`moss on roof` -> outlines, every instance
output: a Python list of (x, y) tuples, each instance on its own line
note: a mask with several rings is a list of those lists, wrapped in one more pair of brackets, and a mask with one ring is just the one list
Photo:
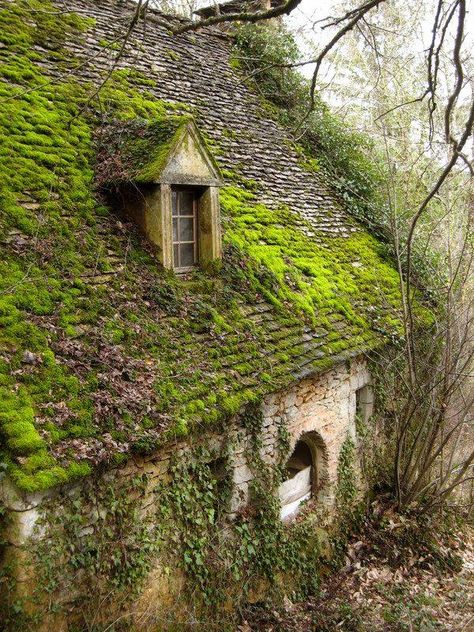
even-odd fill
[[(318, 234), (287, 207), (271, 210), (260, 202), (257, 188), (228, 170), (221, 198), (225, 248), (222, 267), (212, 275), (197, 270), (187, 278), (179, 278), (159, 266), (142, 237), (95, 200), (93, 180), (94, 149), (93, 136), (99, 120), (123, 120), (149, 131), (134, 144), (133, 155), (159, 136), (160, 150), (151, 149), (153, 165), (181, 125), (176, 109), (186, 112), (187, 107), (156, 100), (146, 91), (150, 81), (133, 71), (116, 71), (101, 91), (100, 99), (89, 99), (92, 87), (65, 77), (52, 82), (38, 64), (46, 55), (65, 71), (77, 62), (61, 47), (66, 38), (80, 38), (91, 22), (72, 14), (54, 12), (52, 6), (37, 0), (15, 0), (0, 10), (0, 37), (5, 46), (0, 49), (0, 172), (0, 243), (0, 459), (7, 462), (11, 478), (25, 491), (40, 490), (85, 475), (101, 463), (118, 462), (131, 452), (153, 450), (163, 442), (211, 426), (217, 430), (245, 404), (286, 385), (303, 372), (321, 370), (342, 359), (400, 335), (398, 276), (384, 256), (382, 246), (361, 229), (348, 238)], [(26, 9), (39, 9), (34, 22), (24, 19)]]
[[(222, 190), (221, 203), (233, 220), (227, 231), (226, 239), (247, 253), (253, 261), (269, 270), (276, 281), (270, 290), (262, 288), (262, 293), (266, 299), (279, 307), (287, 307), (305, 315), (311, 324), (316, 327), (323, 325), (330, 327), (328, 315), (340, 314), (351, 329), (351, 336), (359, 336), (367, 342), (374, 339), (374, 331), (386, 333), (394, 326), (399, 326), (399, 321), (387, 319), (387, 315), (397, 310), (400, 304), (399, 275), (387, 260), (384, 246), (364, 231), (359, 231), (347, 237), (329, 237), (323, 233), (314, 233), (310, 224), (285, 207), (271, 211), (256, 200), (255, 194), (242, 188), (227, 187)], [(379, 308), (380, 318), (378, 323), (374, 322), (374, 308)]]
[(159, 181), (159, 175), (165, 167), (173, 150), (179, 141), (185, 129), (192, 120), (192, 115), (172, 115), (168, 113), (152, 120), (140, 119), (135, 119), (125, 122), (114, 122), (99, 128), (97, 136), (98, 150), (96, 179), (99, 184), (119, 183), (126, 181), (133, 181), (137, 183), (147, 183)]

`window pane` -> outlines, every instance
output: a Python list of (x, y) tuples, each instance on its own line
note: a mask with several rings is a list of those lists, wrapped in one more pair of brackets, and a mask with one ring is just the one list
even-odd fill
[(194, 244), (180, 244), (179, 249), (180, 247), (180, 267), (185, 267), (194, 265), (195, 262), (194, 257)]
[(177, 207), (178, 195), (177, 191), (172, 191), (172, 211), (173, 215), (177, 215)]
[(175, 267), (179, 267), (179, 245), (177, 244), (175, 244), (173, 248), (174, 252), (174, 262), (173, 262)]
[(177, 218), (173, 218), (173, 240), (174, 242), (178, 241), (178, 220)]
[(191, 190), (183, 190), (179, 192), (180, 201), (179, 199), (179, 215), (192, 215), (194, 210), (194, 204), (193, 206), (194, 196), (194, 192)]
[(179, 241), (194, 241), (194, 219), (180, 218), (179, 223)]

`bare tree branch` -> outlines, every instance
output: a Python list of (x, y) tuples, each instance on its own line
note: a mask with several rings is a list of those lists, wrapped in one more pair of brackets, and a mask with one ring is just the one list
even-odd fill
[(205, 19), (195, 21), (184, 24), (178, 27), (169, 28), (173, 34), (178, 34), (198, 30), (201, 28), (227, 22), (240, 22), (255, 23), (261, 21), (267, 20), (287, 14), (290, 14), (295, 8), (301, 4), (302, 0), (287, 0), (284, 4), (267, 10), (240, 12), (224, 14), (218, 14)]
[(368, 0), (370, 1), (362, 5), (352, 13), (350, 21), (336, 33), (330, 41), (312, 62), (316, 64), (311, 81), (310, 94), (310, 104), (307, 113), (298, 126), (296, 131), (300, 128), (314, 109), (316, 104), (316, 92), (317, 80), (322, 63), (328, 54), (343, 37), (354, 28), (363, 17), (372, 9), (380, 5), (384, 0)]
[(449, 98), (445, 111), (445, 134), (446, 142), (450, 143), (455, 142), (451, 134), (451, 118), (453, 109), (462, 89), (464, 78), (464, 71), (460, 56), (461, 48), (464, 36), (464, 27), (466, 16), (466, 7), (465, 0), (459, 0), (458, 9), (458, 22), (453, 53), (453, 61), (455, 68), (456, 83), (454, 89)]

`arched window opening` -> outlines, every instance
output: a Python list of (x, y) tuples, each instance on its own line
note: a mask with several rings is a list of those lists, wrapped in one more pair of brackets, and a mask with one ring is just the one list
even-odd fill
[(285, 520), (297, 514), (303, 502), (317, 496), (321, 489), (326, 460), (324, 443), (319, 435), (313, 431), (303, 436), (296, 444), (293, 452), (287, 462), (285, 478), (279, 489), (279, 495), (281, 506), (281, 519)]

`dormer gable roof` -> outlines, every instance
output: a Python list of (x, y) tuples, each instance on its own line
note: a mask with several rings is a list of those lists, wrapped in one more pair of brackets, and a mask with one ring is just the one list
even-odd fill
[(151, 171), (147, 171), (151, 177), (159, 178), (159, 183), (178, 184), (188, 184), (214, 186), (221, 184), (222, 180), (219, 168), (216, 163), (194, 121), (192, 119), (180, 126), (174, 136), (165, 160), (163, 161), (161, 171), (155, 174)]

